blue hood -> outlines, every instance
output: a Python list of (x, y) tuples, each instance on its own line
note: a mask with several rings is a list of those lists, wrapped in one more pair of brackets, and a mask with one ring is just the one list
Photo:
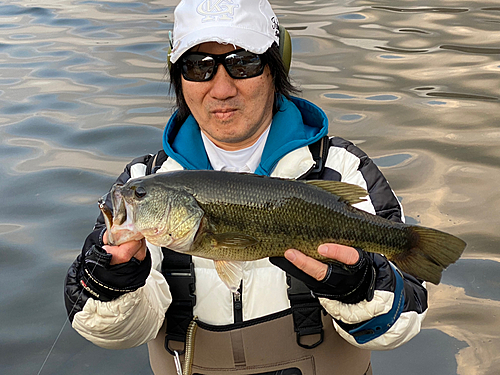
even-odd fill
[[(270, 175), (280, 159), (292, 151), (313, 143), (328, 134), (328, 119), (322, 110), (310, 102), (303, 99), (292, 97), (291, 101), (281, 97), (278, 112), (274, 115), (270, 131), (262, 156), (261, 161), (255, 173), (262, 175)], [(179, 126), (176, 120), (176, 112), (167, 123), (163, 137), (163, 147), (167, 155), (179, 163), (184, 169), (195, 170), (207, 170), (212, 169), (204, 148), (199, 127), (193, 116), (189, 116), (184, 123)]]

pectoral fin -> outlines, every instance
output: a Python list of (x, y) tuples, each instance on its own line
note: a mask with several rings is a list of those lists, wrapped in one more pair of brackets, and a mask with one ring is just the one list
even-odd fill
[(232, 261), (214, 260), (215, 267), (220, 278), (229, 289), (234, 293), (238, 293), (238, 289), (240, 285), (243, 275), (243, 262), (237, 261)]

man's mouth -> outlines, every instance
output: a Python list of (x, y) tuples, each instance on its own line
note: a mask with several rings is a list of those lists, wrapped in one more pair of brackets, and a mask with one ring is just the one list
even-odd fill
[(236, 113), (237, 109), (233, 108), (226, 108), (224, 109), (216, 109), (211, 111), (211, 114), (217, 119), (222, 120), (226, 120), (230, 118)]

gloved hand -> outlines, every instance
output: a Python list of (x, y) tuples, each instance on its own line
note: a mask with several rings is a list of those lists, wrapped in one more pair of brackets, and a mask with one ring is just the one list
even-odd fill
[(371, 256), (363, 250), (355, 248), (359, 254), (359, 259), (354, 265), (348, 265), (332, 259), (332, 261), (327, 263), (328, 267), (326, 275), (322, 280), (318, 280), (310, 275), (299, 269), (284, 257), (274, 257), (268, 258), (272, 263), (291, 275), (305, 283), (311, 290), (314, 296), (332, 299), (345, 303), (354, 304), (366, 299), (370, 301), (373, 297), (376, 273)]
[(112, 265), (110, 263), (113, 255), (107, 253), (101, 246), (94, 245), (84, 254), (83, 266), (79, 273), (80, 283), (89, 294), (94, 298), (106, 302), (117, 298), (123, 294), (136, 290), (144, 285), (151, 269), (151, 257), (148, 250), (145, 259), (141, 261), (135, 258), (131, 258), (129, 262)]

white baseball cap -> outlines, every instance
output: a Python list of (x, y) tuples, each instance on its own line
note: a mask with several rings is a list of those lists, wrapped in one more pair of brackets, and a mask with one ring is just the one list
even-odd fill
[(275, 42), (279, 45), (279, 26), (278, 19), (267, 0), (182, 0), (174, 11), (174, 23), (173, 38), (170, 59), (172, 63), (176, 62), (180, 56), (194, 46), (206, 42), (217, 42), (223, 44), (232, 44), (257, 54), (262, 54)]

